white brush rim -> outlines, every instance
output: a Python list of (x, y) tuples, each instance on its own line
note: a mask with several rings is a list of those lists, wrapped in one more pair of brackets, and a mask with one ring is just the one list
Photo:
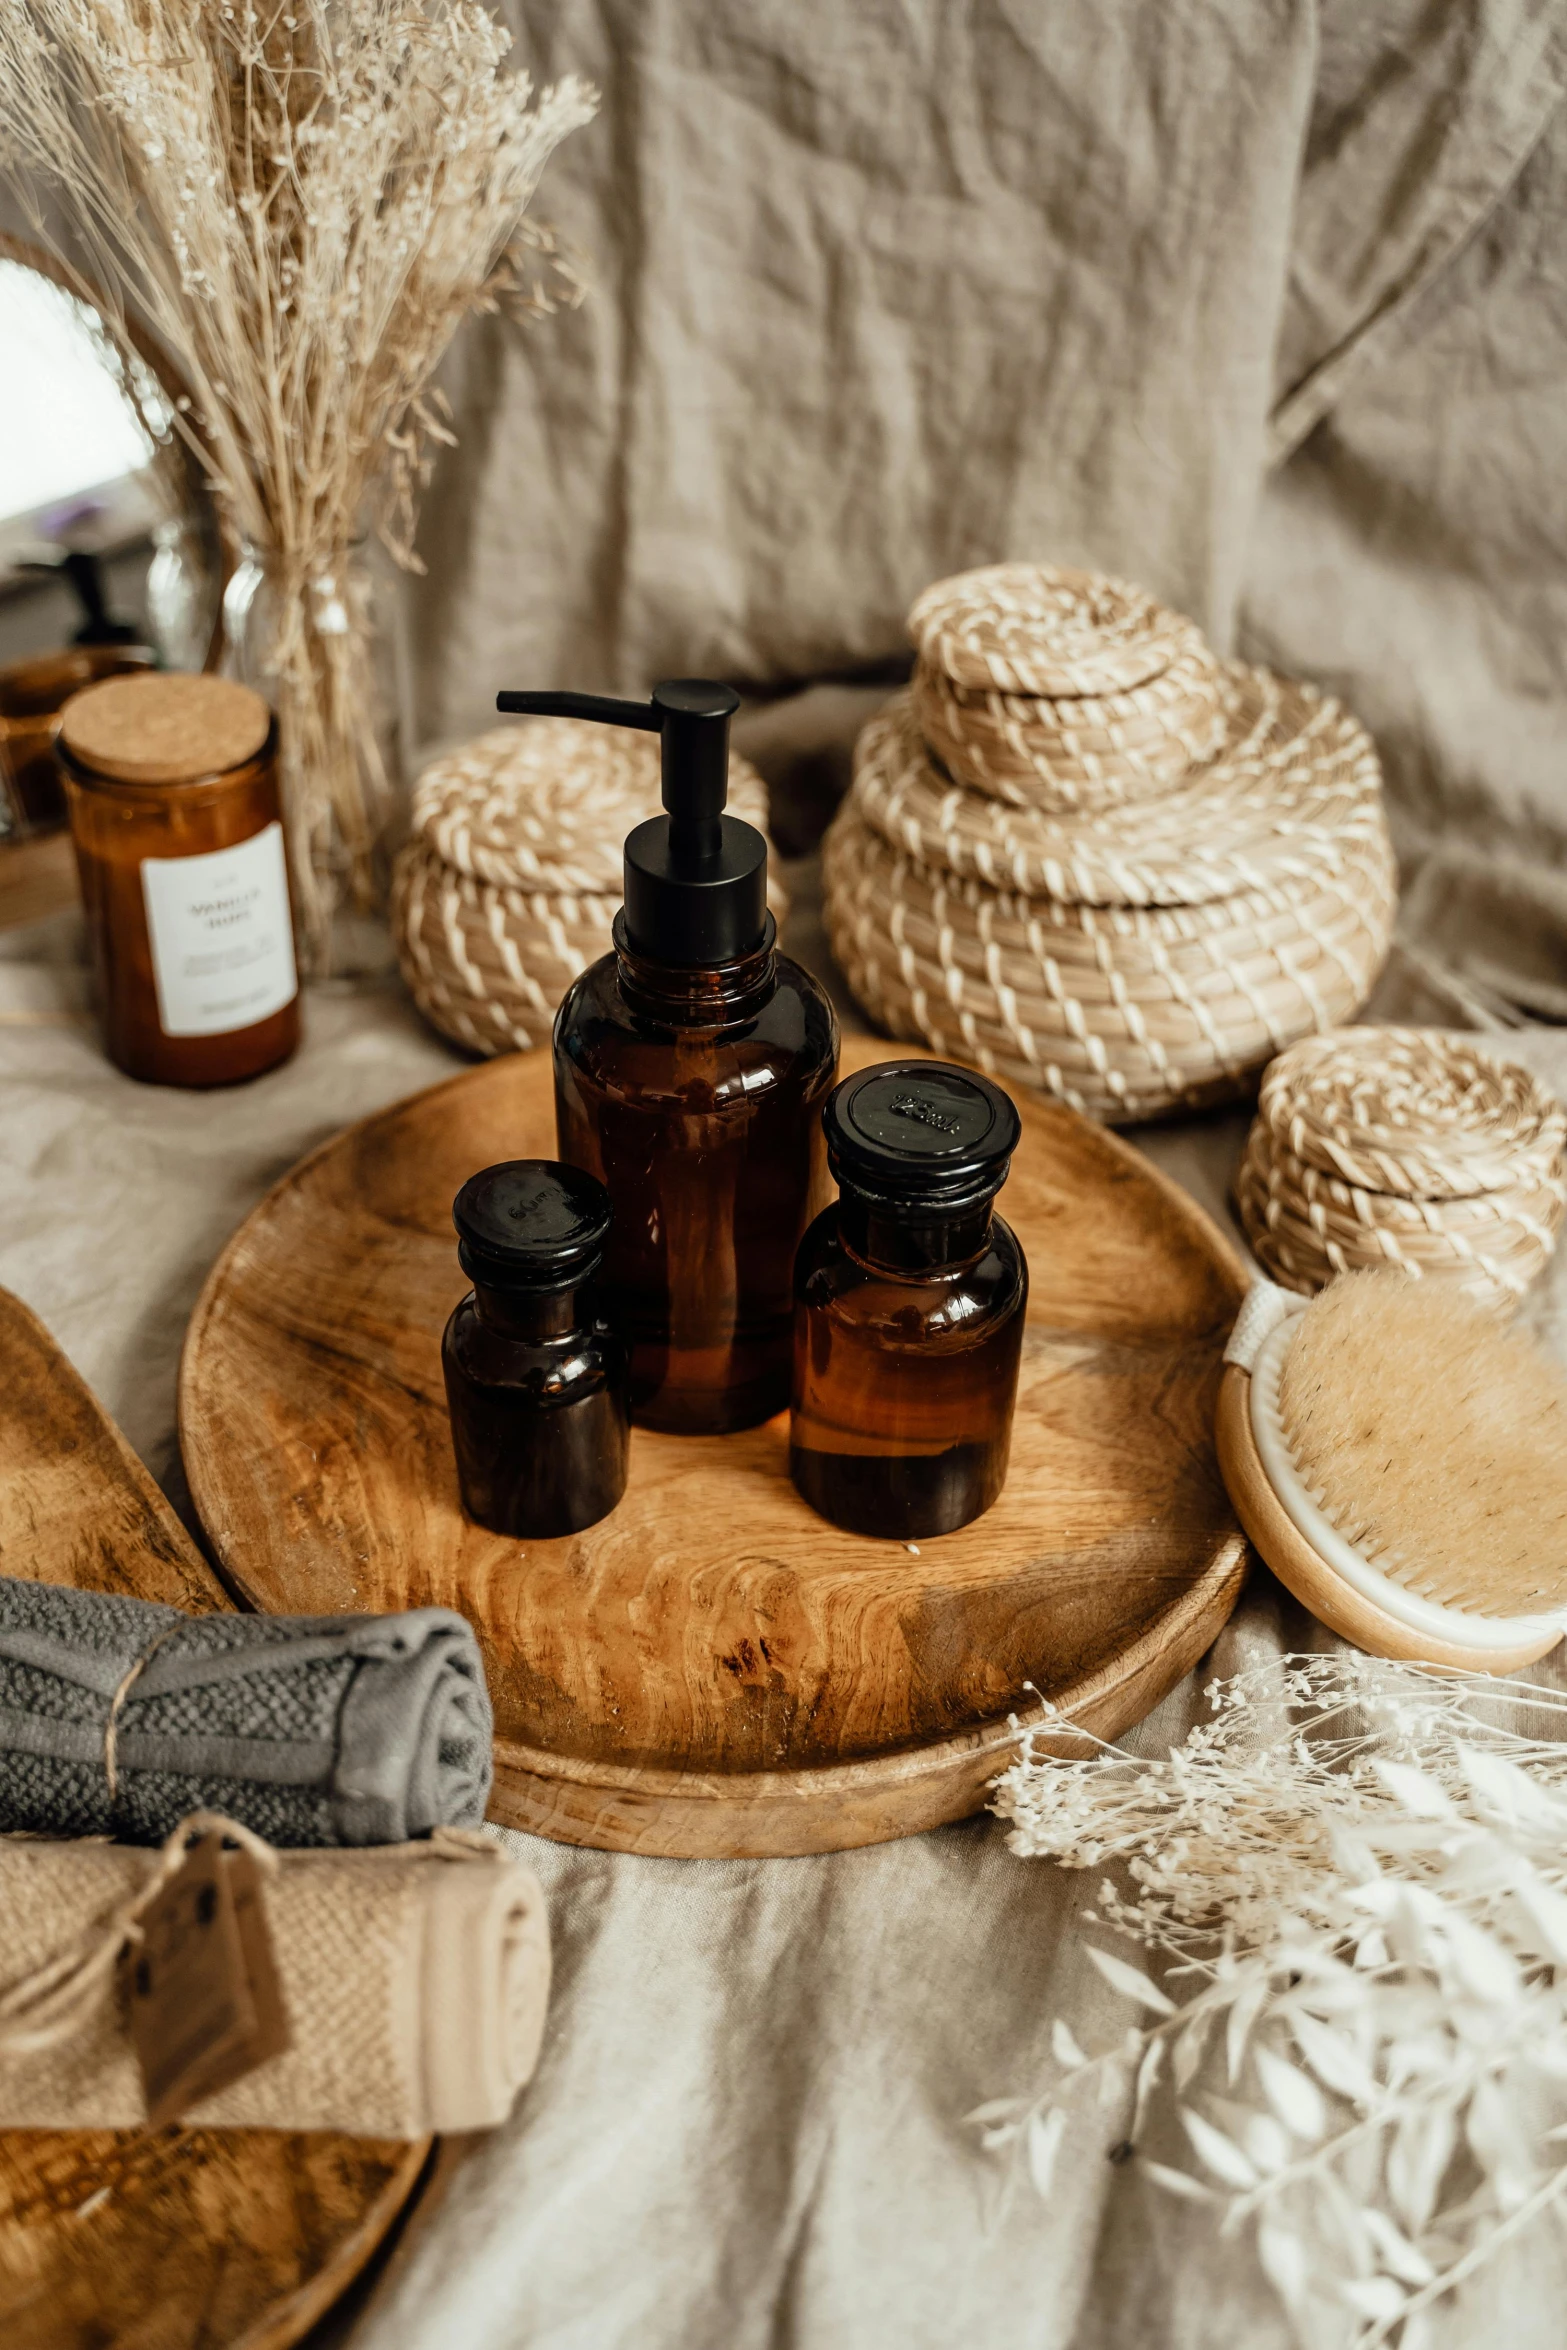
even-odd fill
[(1275, 1495), (1299, 1532), (1330, 1568), (1361, 1597), (1414, 1632), (1450, 1644), (1481, 1650), (1516, 1650), (1522, 1641), (1562, 1631), (1567, 1618), (1554, 1614), (1491, 1618), (1422, 1597), (1379, 1569), (1335, 1528), (1307, 1489), (1290, 1451), (1278, 1403), (1283, 1362), (1300, 1317), (1291, 1311), (1261, 1343), (1252, 1368), (1250, 1391), (1250, 1422), (1259, 1457)]

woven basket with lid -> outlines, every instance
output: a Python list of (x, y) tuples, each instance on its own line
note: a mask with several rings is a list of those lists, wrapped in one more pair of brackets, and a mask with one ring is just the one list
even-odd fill
[(1294, 1037), (1350, 1020), (1366, 997), (1390, 938), (1396, 888), (1375, 752), (1363, 729), (1332, 699), (1259, 670), (1216, 661), (1191, 625), (1120, 584), (1008, 565), (927, 590), (910, 617), (922, 664), (942, 662), (943, 694), (986, 695), (1010, 711), (1015, 687), (1060, 710), (1074, 685), (1079, 709), (1145, 693), (1183, 660), (1212, 684), (1211, 724), (1137, 789), (1069, 801), (1058, 789), (981, 790), (933, 736), (929, 685), (895, 697), (861, 734), (853, 789), (829, 836), (824, 861), (828, 934), (853, 989), (879, 1023), (1109, 1120), (1127, 1122), (1235, 1094)]
[(1223, 672), (1192, 623), (1121, 580), (1027, 565), (1002, 565), (938, 581), (915, 602), (908, 624), (919, 653), (912, 688), (915, 719), (931, 752), (955, 782), (1014, 804), (1070, 813), (1158, 795), (1193, 762), (1214, 755), (1224, 739)]
[(1236, 1184), (1236, 1202), (1250, 1245), (1268, 1273), (1281, 1285), (1310, 1295), (1341, 1271), (1389, 1265), (1454, 1284), (1500, 1311), (1511, 1311), (1545, 1264), (1555, 1244), (1567, 1199), (1567, 1112), (1522, 1065), (1498, 1057), (1465, 1033), (1369, 1027), (1303, 1039), (1270, 1066)]
[[(486, 1055), (545, 1043), (561, 996), (580, 971), (608, 950), (622, 889), (622, 851), (625, 833), (660, 810), (660, 752), (656, 737), (571, 719), (536, 718), (490, 731), (426, 768), (413, 794), (413, 836), (395, 861), (392, 895), (392, 930), (405, 979), (424, 1017), (456, 1042)], [(728, 803), (735, 814), (765, 830), (766, 788), (750, 763), (731, 753)], [(771, 883), (768, 901), (781, 921), (787, 903)]]

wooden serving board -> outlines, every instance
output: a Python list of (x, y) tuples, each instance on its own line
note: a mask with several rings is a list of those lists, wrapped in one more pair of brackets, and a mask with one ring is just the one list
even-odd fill
[[(416, 2187), (431, 2145), (325, 2135), (169, 2129), (155, 2132), (0, 2132), (0, 2328), (8, 2350), (287, 2350), (335, 2302), (379, 2245)], [(0, 1289), (0, 1573), (134, 1595), (200, 1613), (228, 1606), (226, 1596), (147, 1472), (34, 1315)]]
[[(192, 1319), (181, 1371), (181, 1431), (189, 1486), (226, 1578), (253, 1604), (271, 1612), (457, 1606), (483, 1641), (497, 1725), (494, 1819), (575, 1843), (669, 1855), (796, 1854), (855, 1846), (909, 1833), (975, 1810), (1015, 1740), (1008, 1717), (1041, 1718), (1032, 1683), (1081, 1725), (1109, 1737), (1146, 1713), (1214, 1639), (1240, 1592), (1246, 1550), (1218, 1472), (1211, 1431), (1224, 1342), (1245, 1282), (1236, 1257), (1202, 1212), (1121, 1141), (1069, 1112), (1031, 1099), (1002, 1207), (1029, 1255), (1032, 1284), (1010, 1476), (1001, 1500), (975, 1525), (918, 1547), (843, 1534), (811, 1512), (787, 1479), (787, 1417), (737, 1436), (699, 1440), (634, 1431), (629, 1491), (616, 1513), (579, 1536), (527, 1543), (486, 1533), (461, 1516), (439, 1362), (440, 1330), (463, 1289), (449, 1211), (461, 1181), (488, 1162), (554, 1153), (551, 1066), (544, 1053), (491, 1061), (353, 1127), (297, 1166), (252, 1214), (214, 1269)], [(887, 1056), (885, 1043), (845, 1040), (845, 1071)]]

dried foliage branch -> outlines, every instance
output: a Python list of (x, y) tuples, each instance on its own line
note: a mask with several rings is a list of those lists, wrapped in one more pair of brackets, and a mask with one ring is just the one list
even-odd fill
[(235, 534), (266, 555), (281, 628), (274, 655), (290, 792), (291, 833), (307, 934), (320, 940), (341, 866), (363, 895), (379, 811), (377, 775), (362, 762), (372, 736), (350, 667), (340, 586), (346, 552), (371, 527), (407, 562), (431, 444), (449, 435), (428, 381), (465, 313), (517, 298), (539, 311), (572, 294), (568, 277), (539, 283), (549, 240), (523, 219), (544, 165), (560, 139), (592, 117), (597, 95), (575, 76), (535, 96), (527, 74), (503, 70), (511, 34), (471, 0), (5, 0), (0, 9), (0, 162), (15, 174), (38, 235), (48, 238), (41, 194), (54, 190), (78, 240), (80, 261), (108, 297), (110, 327), (128, 349), (133, 318), (160, 342), (191, 389), (185, 430)]
[[(1099, 2056), (1085, 2054), (1063, 2020), (1055, 2025), (1056, 2079), (1039, 2097), (987, 2105), (974, 2120), (1045, 2188), (1072, 2112), (1086, 2097), (1134, 2093), (1133, 2148), (1168, 2073), (1199, 2175), (1143, 2161), (1161, 2187), (1220, 2209), (1228, 2228), (1255, 2221), (1260, 2258), (1305, 2344), (1422, 2350), (1434, 2305), (1567, 2194), (1567, 1696), (1522, 1682), (1443, 1674), (1351, 1655), (1279, 1658), (1210, 1689), (1214, 1717), (1162, 1762), (1107, 1747), (1084, 1761), (1055, 1760), (1033, 1734), (996, 1793), (1014, 1851), (1081, 1869), (1121, 1868), (1100, 1890), (1097, 1921), (1134, 1937), (1158, 1962), (1162, 1983), (1104, 1949), (1090, 1955), (1145, 2019)], [(1201, 2096), (1197, 2086), (1209, 2057), (1227, 2073), (1230, 2095)]]

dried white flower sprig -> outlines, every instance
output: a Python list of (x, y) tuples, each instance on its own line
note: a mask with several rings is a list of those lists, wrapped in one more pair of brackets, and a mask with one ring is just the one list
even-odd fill
[[(988, 2105), (974, 2119), (1045, 2187), (1071, 2111), (1086, 2096), (1135, 2087), (1133, 2150), (1168, 2077), (1198, 2172), (1143, 2161), (1162, 2187), (1221, 2208), (1227, 2229), (1255, 2220), (1260, 2260), (1307, 2342), (1421, 2349), (1433, 2304), (1567, 2195), (1567, 1698), (1529, 1683), (1439, 1673), (1350, 1655), (1282, 1658), (1211, 1687), (1213, 1715), (1163, 1762), (1105, 1747), (1086, 1760), (1055, 1760), (1033, 1734), (996, 1791), (1015, 1852), (1085, 1869), (1121, 1863), (1122, 1881), (1103, 1883), (1096, 1921), (1134, 1936), (1156, 1959), (1162, 1983), (1104, 1949), (1093, 1960), (1145, 2019), (1102, 2055), (1085, 2054), (1063, 2021), (1055, 2025), (1056, 2078), (1040, 2097)], [(1208, 2057), (1227, 2075), (1228, 2096), (1197, 2094)]]
[(551, 151), (595, 110), (597, 96), (575, 76), (535, 96), (527, 75), (502, 69), (511, 34), (474, 0), (7, 0), (0, 8), (0, 161), (16, 174), (40, 238), (49, 236), (41, 192), (56, 192), (122, 341), (128, 311), (164, 346), (190, 388), (190, 432), (236, 535), (266, 553), (283, 622), (278, 658), (296, 871), (310, 934), (328, 915), (334, 854), (362, 884), (375, 821), (374, 779), (355, 769), (354, 713), (333, 707), (342, 690), (340, 578), (347, 549), (376, 525), (406, 560), (429, 440), (450, 437), (425, 389), (463, 314), (518, 290), (526, 210)]

